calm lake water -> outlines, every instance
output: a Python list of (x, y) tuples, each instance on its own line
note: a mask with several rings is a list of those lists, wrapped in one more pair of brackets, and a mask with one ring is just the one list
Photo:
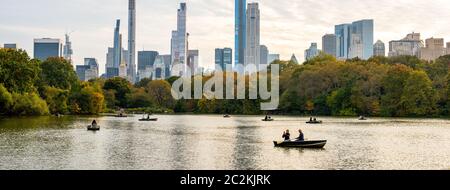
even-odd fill
[[(138, 122), (142, 115), (128, 118), (102, 117), (95, 118), (103, 129), (97, 132), (86, 131), (86, 127), (95, 117), (62, 117), (10, 118), (0, 119), (0, 169), (93, 169), (122, 170), (137, 169), (188, 170), (211, 169), (239, 170), (256, 169), (306, 170), (341, 169), (369, 169), (429, 169), (446, 170), (450, 169), (450, 120), (430, 119), (390, 119), (372, 118), (366, 121), (359, 121), (355, 118), (323, 118), (324, 125), (306, 125), (305, 121), (309, 118), (275, 116), (275, 122), (261, 122), (262, 116), (236, 116), (226, 119), (221, 116), (162, 115), (157, 122)], [(283, 130), (290, 129), (292, 135), (296, 137), (298, 128), (302, 128), (308, 140), (325, 139), (329, 141), (323, 150), (274, 148), (272, 140), (280, 140)]]

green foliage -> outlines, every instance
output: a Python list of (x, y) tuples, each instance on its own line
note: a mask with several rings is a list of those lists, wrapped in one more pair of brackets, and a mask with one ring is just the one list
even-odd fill
[(4, 84), (0, 84), (0, 114), (4, 114), (8, 112), (13, 104), (13, 99), (11, 93), (2, 85)]
[(47, 86), (49, 86), (65, 90), (70, 90), (78, 85), (78, 79), (73, 67), (71, 63), (63, 58), (51, 57), (45, 61), (40, 64), (41, 71), (40, 76), (40, 82), (39, 86), (44, 88)]
[[(132, 87), (131, 83), (130, 83), (125, 79), (118, 77), (114, 77), (116, 78), (108, 79), (104, 84), (103, 89), (107, 91), (110, 90), (114, 90), (109, 92), (114, 92), (115, 101), (115, 105), (116, 107), (127, 108), (128, 99), (126, 99), (130, 96)], [(110, 103), (111, 102), (107, 103), (110, 104)]]
[(171, 86), (168, 81), (160, 80), (155, 80), (157, 81), (152, 81), (147, 85), (146, 90), (149, 95), (151, 99), (157, 106), (165, 108), (173, 108), (176, 102), (175, 101), (172, 96), (171, 91)]
[(15, 92), (19, 93), (32, 92), (35, 90), (34, 84), (37, 79), (40, 72), (39, 63), (35, 60), (30, 60), (30, 59), (25, 51), (21, 50), (6, 49), (0, 48), (0, 81), (9, 92)]
[(13, 99), (13, 104), (11, 110), (9, 114), (22, 116), (23, 115), (44, 115), (49, 114), (49, 110), (47, 106), (47, 103), (42, 99), (35, 93), (27, 93), (21, 94), (17, 93), (13, 93), (12, 95)]
[(82, 84), (82, 87), (79, 92), (74, 92), (71, 97), (70, 100), (70, 109), (72, 113), (79, 114), (97, 114), (102, 113), (105, 106), (104, 97), (104, 96), (101, 90), (96, 88), (96, 87), (88, 83), (86, 83)]
[(44, 96), (49, 108), (49, 109), (52, 114), (64, 114), (68, 112), (68, 102), (69, 92), (68, 90), (64, 90), (53, 87), (50, 87), (46, 86), (44, 92)]
[(131, 108), (151, 107), (153, 106), (153, 103), (151, 98), (148, 93), (147, 94), (144, 88), (133, 88), (131, 93), (129, 94), (128, 101), (128, 107)]

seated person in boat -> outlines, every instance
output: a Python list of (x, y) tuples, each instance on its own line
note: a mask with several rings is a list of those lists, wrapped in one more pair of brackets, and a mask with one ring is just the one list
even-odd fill
[(289, 141), (290, 139), (290, 134), (289, 130), (285, 130), (287, 131), (283, 132), (282, 139), (283, 137), (285, 141)]
[(265, 120), (268, 120), (269, 116), (267, 114), (265, 117)]
[(295, 141), (304, 141), (304, 135), (301, 129), (299, 129), (298, 133), (299, 131), (299, 137), (295, 139), (297, 140)]
[(312, 122), (313, 120), (313, 118), (311, 116), (309, 121)]
[(92, 126), (97, 126), (97, 123), (95, 119), (94, 121), (93, 119)]

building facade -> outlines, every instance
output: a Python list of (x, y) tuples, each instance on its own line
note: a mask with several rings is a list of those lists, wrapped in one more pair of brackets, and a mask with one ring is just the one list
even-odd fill
[(230, 48), (216, 48), (215, 51), (215, 63), (216, 67), (219, 66), (221, 70), (225, 72), (228, 67), (232, 67), (232, 49)]
[[(247, 6), (246, 0), (235, 0), (235, 66), (241, 65), (239, 66), (243, 67), (244, 65), (245, 59), (246, 37), (246, 18), (247, 20), (246, 11), (246, 4)], [(241, 72), (243, 71), (238, 71)]]
[(389, 57), (400, 56), (404, 55), (420, 57), (420, 51), (422, 47), (424, 47), (423, 41), (420, 38), (420, 33), (413, 33), (409, 34), (404, 38), (400, 40), (390, 41), (389, 44), (389, 51), (388, 55)]
[(138, 51), (138, 81), (139, 81), (145, 78), (152, 78), (153, 69), (154, 65), (156, 59), (159, 54), (157, 51)]
[(197, 74), (197, 72), (196, 72), (199, 65), (199, 50), (188, 50), (187, 68), (186, 70), (188, 75), (192, 76)]
[(426, 60), (428, 61), (432, 61), (446, 54), (446, 50), (444, 46), (444, 39), (442, 38), (430, 38), (425, 40), (425, 47), (422, 47), (420, 51), (420, 59)]
[(84, 61), (84, 65), (77, 65), (76, 68), (76, 72), (78, 76), (78, 78), (82, 81), (89, 81), (89, 80), (98, 78), (99, 74), (99, 65), (96, 59), (94, 58), (85, 58)]
[(18, 49), (17, 44), (13, 43), (6, 43), (8, 44), (4, 44), (4, 48), (11, 49)]
[[(246, 34), (245, 57), (244, 64), (245, 66), (249, 65), (253, 65), (257, 67), (255, 68), (258, 68), (260, 64), (260, 12), (258, 3), (249, 3), (247, 6), (247, 10), (246, 14), (247, 18), (246, 23)], [(254, 71), (250, 71), (248, 72), (252, 72)]]
[(269, 51), (267, 47), (267, 46), (264, 45), (260, 45), (260, 69), (265, 69), (267, 67), (268, 61), (268, 57)]
[(336, 48), (336, 57), (340, 59), (348, 59), (348, 51), (350, 47), (350, 24), (343, 24), (339, 25), (336, 25), (335, 28), (335, 33), (337, 41)]
[(268, 63), (270, 64), (277, 60), (280, 60), (280, 54), (269, 54), (268, 57)]
[(62, 45), (60, 39), (43, 38), (41, 39), (34, 39), (34, 58), (43, 61), (50, 57), (61, 57), (62, 55)]
[(378, 40), (374, 45), (373, 50), (374, 48), (374, 52), (373, 55), (376, 56), (386, 56), (385, 45), (381, 40)]
[(331, 55), (335, 57), (337, 56), (337, 39), (335, 34), (327, 34), (322, 37), (322, 48), (323, 52), (329, 55)]
[(320, 51), (318, 49), (317, 43), (311, 43), (310, 47), (309, 48), (305, 50), (305, 60), (307, 61), (317, 56), (318, 54), (319, 56)]

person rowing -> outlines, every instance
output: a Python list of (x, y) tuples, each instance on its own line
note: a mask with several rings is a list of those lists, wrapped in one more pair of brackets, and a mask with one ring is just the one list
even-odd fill
[(285, 130), (287, 131), (283, 132), (282, 139), (283, 137), (285, 141), (289, 141), (290, 139), (290, 134), (289, 130)]
[(299, 137), (294, 140), (298, 141), (304, 141), (305, 139), (304, 140), (304, 135), (301, 129), (299, 129), (298, 133), (299, 131)]

